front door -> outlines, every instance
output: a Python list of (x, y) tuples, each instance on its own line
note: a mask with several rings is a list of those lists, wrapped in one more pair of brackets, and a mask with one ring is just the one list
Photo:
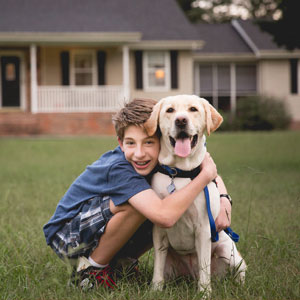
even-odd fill
[(20, 107), (20, 58), (16, 56), (2, 56), (1, 59), (1, 91), (2, 107)]

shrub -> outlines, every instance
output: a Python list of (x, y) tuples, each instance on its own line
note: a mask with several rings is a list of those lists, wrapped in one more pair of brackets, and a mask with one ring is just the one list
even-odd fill
[(221, 130), (261, 130), (288, 129), (291, 119), (291, 118), (283, 102), (275, 98), (270, 97), (258, 96), (253, 96), (240, 99), (237, 103), (236, 115), (231, 117), (230, 113), (223, 113), (224, 123), (221, 127)]

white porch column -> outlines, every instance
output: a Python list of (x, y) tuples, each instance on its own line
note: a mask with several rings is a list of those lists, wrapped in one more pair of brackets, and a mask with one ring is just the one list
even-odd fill
[(231, 112), (234, 116), (236, 112), (236, 67), (234, 63), (231, 63), (230, 66), (230, 90), (231, 88), (230, 95)]
[(129, 47), (125, 45), (124, 47), (123, 45), (123, 85), (125, 101), (129, 101), (130, 99), (130, 81), (129, 62)]
[(30, 49), (30, 70), (31, 78), (30, 76), (31, 84), (31, 112), (33, 113), (37, 113), (38, 109), (37, 96), (37, 55), (36, 46), (35, 44), (31, 44)]

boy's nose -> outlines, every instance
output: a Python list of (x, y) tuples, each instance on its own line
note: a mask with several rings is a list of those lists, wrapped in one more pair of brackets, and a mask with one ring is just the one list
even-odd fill
[(135, 156), (139, 158), (144, 156), (145, 154), (143, 147), (138, 145), (135, 150)]

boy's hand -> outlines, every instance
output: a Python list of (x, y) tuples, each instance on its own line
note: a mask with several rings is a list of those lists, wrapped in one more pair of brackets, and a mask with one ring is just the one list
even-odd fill
[(220, 200), (220, 211), (218, 216), (215, 221), (216, 229), (219, 232), (229, 227), (231, 223), (231, 205), (228, 199), (224, 197), (221, 197)]
[(217, 177), (217, 169), (216, 165), (213, 160), (209, 153), (207, 152), (205, 155), (204, 159), (201, 165), (201, 172), (204, 172), (207, 178), (207, 183), (211, 182), (213, 180)]

